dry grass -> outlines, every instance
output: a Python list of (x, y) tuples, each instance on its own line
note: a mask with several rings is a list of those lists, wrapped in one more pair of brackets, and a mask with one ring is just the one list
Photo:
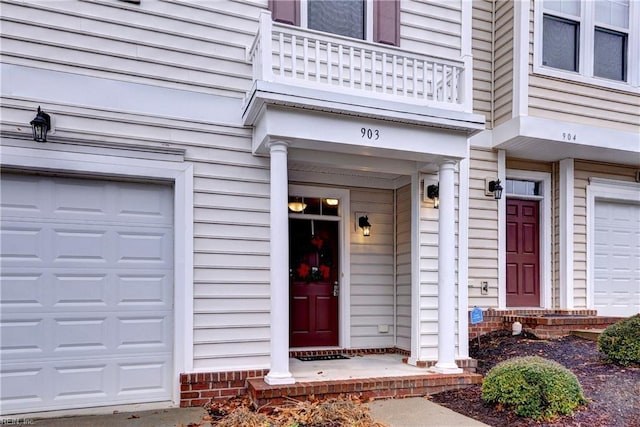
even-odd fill
[(324, 400), (316, 400), (312, 397), (307, 401), (299, 401), (292, 399), (286, 404), (275, 407), (263, 407), (256, 411), (252, 409), (250, 401), (247, 397), (238, 397), (226, 400), (213, 401), (211, 405), (207, 408), (213, 420), (212, 425), (221, 427), (327, 427), (349, 426), (356, 427), (385, 427), (385, 424), (374, 421), (371, 417), (368, 409), (357, 396), (344, 396), (340, 398)]

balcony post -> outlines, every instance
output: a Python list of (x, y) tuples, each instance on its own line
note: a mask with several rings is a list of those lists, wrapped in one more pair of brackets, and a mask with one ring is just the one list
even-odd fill
[(259, 49), (257, 54), (260, 66), (258, 71), (260, 75), (256, 76), (258, 80), (269, 81), (273, 81), (272, 57), (273, 47), (273, 39), (272, 32), (273, 28), (271, 12), (267, 11), (261, 11), (259, 19), (259, 35), (260, 39), (258, 43)]

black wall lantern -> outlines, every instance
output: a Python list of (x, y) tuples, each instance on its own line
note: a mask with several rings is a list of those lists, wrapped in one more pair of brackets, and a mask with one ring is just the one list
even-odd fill
[(362, 230), (363, 234), (363, 236), (367, 237), (370, 236), (371, 229), (371, 225), (368, 220), (368, 216), (364, 215), (366, 216), (360, 216), (358, 220), (358, 224), (359, 226)]
[(38, 108), (36, 117), (30, 122), (33, 132), (33, 139), (38, 142), (47, 142), (47, 133), (51, 128), (51, 124), (50, 115), (42, 111), (41, 110), (40, 105)]
[(494, 181), (489, 181), (488, 186), (488, 192), (493, 193), (494, 199), (498, 200), (502, 198), (503, 187), (501, 186), (501, 182), (499, 179)]
[(433, 200), (434, 204), (434, 208), (437, 209), (439, 208), (439, 184), (431, 184), (433, 185), (428, 185), (427, 190), (427, 196), (428, 198)]

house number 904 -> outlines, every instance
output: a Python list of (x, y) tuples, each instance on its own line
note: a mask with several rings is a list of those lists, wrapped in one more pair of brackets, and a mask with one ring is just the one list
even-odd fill
[(576, 141), (577, 137), (578, 136), (574, 133), (563, 132), (562, 135), (562, 140), (567, 141)]
[(380, 136), (380, 133), (378, 129), (375, 129), (362, 127), (361, 130), (361, 137), (364, 139), (374, 140), (378, 140)]

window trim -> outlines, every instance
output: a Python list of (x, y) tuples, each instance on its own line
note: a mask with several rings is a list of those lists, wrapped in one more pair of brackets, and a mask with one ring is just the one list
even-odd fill
[[(577, 16), (544, 9), (543, 0), (534, 1), (534, 38), (533, 61), (533, 73), (545, 76), (551, 77), (628, 92), (640, 93), (640, 2), (630, 0), (629, 13), (629, 29), (623, 29), (613, 26), (596, 23), (594, 18), (595, 8), (593, 2), (588, 0), (581, 0), (580, 4), (581, 10), (581, 16)], [(579, 22), (579, 44), (578, 72), (564, 70), (542, 65), (543, 20), (545, 14)], [(594, 76), (594, 43), (596, 27), (627, 33), (627, 60), (626, 81), (618, 81)]]
[[(364, 33), (365, 35), (364, 41), (373, 42), (373, 23), (374, 19), (373, 12), (373, 7), (374, 0), (364, 0), (365, 4), (365, 23), (364, 21), (365, 29)], [(300, 28), (308, 29), (308, 0), (300, 0)]]

